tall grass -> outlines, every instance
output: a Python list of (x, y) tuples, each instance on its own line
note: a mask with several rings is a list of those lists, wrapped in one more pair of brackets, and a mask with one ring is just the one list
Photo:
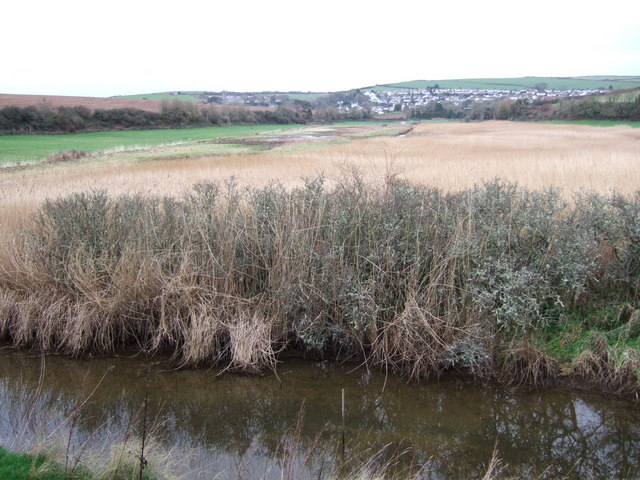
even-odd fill
[[(362, 139), (346, 142), (344, 135), (340, 144), (315, 144), (300, 148), (276, 149), (255, 154), (213, 155), (208, 157), (184, 158), (193, 154), (194, 145), (178, 146), (136, 154), (121, 152), (92, 157), (81, 162), (61, 163), (29, 168), (0, 169), (0, 217), (14, 208), (20, 217), (26, 216), (44, 200), (93, 189), (103, 189), (112, 194), (154, 193), (180, 195), (195, 183), (205, 180), (221, 182), (233, 175), (242, 186), (264, 186), (277, 180), (290, 187), (303, 185), (300, 177), (322, 173), (330, 180), (344, 175), (344, 165), (355, 165), (367, 180), (381, 179), (389, 170), (400, 173), (402, 178), (448, 191), (457, 192), (498, 177), (533, 190), (543, 190), (550, 187), (560, 188), (568, 201), (574, 191), (586, 190), (607, 194), (613, 190), (630, 195), (640, 186), (639, 151), (640, 130), (622, 127), (604, 129), (585, 126), (536, 124), (505, 122), (476, 123), (427, 123), (416, 126), (409, 136)], [(162, 161), (140, 161), (148, 158), (162, 158)]]
[[(32, 221), (22, 226), (0, 254), (0, 335), (19, 346), (80, 356), (90, 352), (110, 352), (131, 344), (146, 352), (169, 351), (180, 365), (224, 365), (233, 370), (253, 372), (272, 367), (283, 350), (296, 350), (320, 357), (352, 358), (420, 378), (455, 368), (483, 375), (493, 370), (506, 340), (522, 337), (538, 327), (562, 321), (561, 310), (579, 304), (603, 289), (618, 288), (630, 302), (637, 302), (640, 283), (640, 192), (630, 196), (582, 194), (567, 202), (558, 190), (532, 191), (497, 180), (455, 194), (414, 184), (390, 175), (381, 184), (368, 183), (356, 172), (328, 187), (322, 177), (308, 179), (302, 187), (290, 189), (276, 183), (262, 187), (242, 188), (232, 182), (198, 184), (182, 196), (110, 195), (103, 191), (88, 191), (45, 202)], [(527, 354), (511, 358), (527, 366)]]

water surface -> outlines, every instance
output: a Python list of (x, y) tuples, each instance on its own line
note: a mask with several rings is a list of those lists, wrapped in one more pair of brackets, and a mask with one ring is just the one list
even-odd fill
[[(72, 448), (79, 449), (85, 442), (99, 444), (120, 442), (141, 424), (146, 386), (148, 393), (148, 418), (162, 444), (183, 461), (179, 468), (190, 468), (189, 478), (279, 478), (283, 476), (317, 478), (321, 472), (330, 472), (345, 459), (372, 459), (372, 470), (397, 456), (395, 471), (419, 471), (419, 478), (439, 479), (482, 478), (495, 447), (506, 469), (504, 474), (544, 478), (640, 478), (640, 416), (637, 405), (597, 394), (558, 388), (512, 388), (476, 384), (455, 376), (424, 382), (414, 382), (361, 367), (289, 360), (280, 364), (277, 373), (258, 377), (236, 375), (213, 369), (175, 370), (167, 361), (126, 356), (78, 360), (0, 349), (0, 437), (2, 444), (23, 449), (37, 436), (72, 438)], [(342, 453), (341, 389), (345, 390), (345, 457)], [(75, 406), (82, 404), (77, 422), (70, 426)], [(293, 431), (298, 418), (302, 418), (300, 432)]]

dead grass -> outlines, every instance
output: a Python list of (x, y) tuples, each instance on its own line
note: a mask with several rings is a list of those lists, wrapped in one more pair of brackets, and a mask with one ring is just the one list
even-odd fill
[(133, 192), (178, 195), (198, 182), (223, 180), (233, 176), (240, 185), (262, 186), (276, 180), (288, 186), (302, 185), (301, 178), (323, 173), (329, 178), (340, 178), (352, 167), (360, 170), (365, 179), (381, 178), (391, 171), (413, 182), (457, 192), (478, 183), (498, 177), (534, 190), (557, 186), (569, 197), (574, 191), (586, 190), (603, 193), (615, 190), (624, 194), (632, 193), (640, 184), (640, 130), (627, 127), (600, 128), (578, 125), (560, 125), (502, 122), (493, 121), (481, 123), (426, 123), (416, 126), (410, 136), (372, 138), (331, 145), (318, 145), (303, 149), (277, 149), (256, 154), (247, 153), (154, 161), (142, 161), (123, 152), (112, 152), (83, 161), (0, 170), (0, 216), (5, 234), (15, 230), (45, 199), (93, 189), (105, 189), (114, 195)]
[(568, 192), (584, 189), (604, 193), (614, 189), (624, 193), (632, 193), (640, 183), (640, 171), (637, 167), (640, 156), (640, 131), (625, 127), (600, 128), (576, 125), (559, 125), (500, 122), (487, 122), (478, 124), (455, 123), (423, 124), (416, 127), (410, 136), (374, 138), (290, 151), (278, 149), (262, 153), (165, 160), (161, 162), (133, 162), (120, 160), (117, 152), (88, 162), (50, 168), (38, 167), (15, 171), (6, 170), (0, 173), (0, 205), (12, 204), (25, 195), (34, 201), (93, 188), (105, 188), (112, 193), (147, 192), (175, 194), (202, 180), (219, 180), (234, 176), (240, 183), (258, 186), (277, 180), (289, 185), (299, 185), (301, 177), (323, 172), (329, 177), (343, 176), (345, 164), (356, 166), (367, 177), (380, 177), (391, 169), (412, 181), (452, 191), (458, 191), (495, 177), (516, 182), (527, 188), (540, 189), (555, 185)]
[(518, 385), (524, 384), (539, 385), (544, 385), (547, 381), (552, 380), (558, 376), (560, 372), (558, 361), (536, 347), (528, 338), (513, 340), (505, 353), (502, 371), (503, 380), (507, 383)]

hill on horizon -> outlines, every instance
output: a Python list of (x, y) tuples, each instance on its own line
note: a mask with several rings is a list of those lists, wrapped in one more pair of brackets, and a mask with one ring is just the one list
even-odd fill
[[(441, 88), (494, 89), (517, 90), (527, 88), (541, 88), (564, 90), (579, 89), (602, 90), (614, 92), (640, 88), (640, 76), (604, 76), (547, 77), (481, 78), (426, 80), (417, 80), (368, 86), (340, 92), (309, 92), (295, 91), (279, 92), (275, 91), (247, 92), (176, 91), (112, 96), (113, 97), (91, 97), (46, 95), (0, 94), (0, 109), (8, 106), (23, 107), (32, 105), (41, 106), (62, 107), (85, 106), (91, 109), (131, 108), (160, 113), (163, 101), (174, 101), (178, 100), (193, 103), (208, 103), (207, 98), (222, 94), (246, 96), (254, 95), (288, 97), (288, 101), (302, 100), (312, 102), (317, 98), (334, 94), (361, 91), (382, 91), (392, 89), (421, 89), (437, 87)], [(634, 99), (638, 92), (631, 92)], [(266, 107), (246, 107), (250, 109)]]
[(425, 80), (418, 80), (376, 85), (367, 89), (378, 89), (399, 88), (418, 89), (431, 88), (436, 85), (442, 88), (487, 89), (495, 89), (516, 90), (526, 88), (535, 88), (543, 85), (549, 89), (565, 90), (578, 89), (595, 89), (614, 90), (634, 88), (640, 87), (640, 76), (610, 76), (605, 75), (601, 76), (549, 77), (538, 77), (534, 76), (507, 78), (479, 78), (457, 79)]
[[(585, 89), (622, 90), (634, 88), (640, 88), (640, 76), (625, 76), (603, 75), (601, 76), (545, 77), (532, 76), (507, 78), (477, 78), (426, 80), (417, 80), (384, 84), (362, 87), (344, 91), (370, 90), (379, 91), (391, 89), (417, 89), (432, 88), (436, 85), (440, 88), (495, 89), (514, 90), (536, 88), (542, 87), (547, 89), (562, 90)], [(249, 95), (270, 95), (285, 96), (292, 100), (299, 100), (312, 101), (319, 97), (341, 92), (266, 91), (225, 92), (191, 91), (172, 91), (141, 94), (121, 95), (112, 98), (120, 98), (158, 100), (180, 100), (190, 102), (203, 102), (207, 96), (224, 94)]]

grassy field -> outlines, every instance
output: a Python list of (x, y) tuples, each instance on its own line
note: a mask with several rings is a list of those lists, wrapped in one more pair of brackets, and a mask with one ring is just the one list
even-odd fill
[(538, 123), (555, 124), (580, 125), (598, 127), (614, 127), (627, 126), (633, 128), (640, 128), (640, 122), (627, 121), (629, 122), (606, 120), (553, 120), (549, 121), (542, 121)]
[(250, 135), (267, 131), (274, 131), (295, 128), (295, 125), (251, 125), (247, 126), (233, 125), (234, 126), (196, 128), (190, 129), (142, 130), (83, 133), (62, 135), (28, 135), (0, 136), (0, 164), (39, 161), (51, 154), (72, 149), (84, 151), (90, 153), (112, 149), (120, 149), (176, 143), (211, 141), (221, 137), (230, 137)]
[(327, 93), (317, 92), (283, 92), (285, 93), (277, 92), (268, 92), (267, 95), (285, 95), (293, 100), (299, 100), (311, 102), (317, 98), (322, 96), (327, 95)]
[(540, 83), (546, 83), (548, 88), (564, 90), (569, 89), (594, 89), (601, 88), (608, 89), (611, 85), (614, 90), (640, 87), (640, 76), (587, 76), (583, 77), (529, 77), (507, 78), (491, 78), (436, 80), (420, 80), (375, 86), (373, 89), (380, 88), (424, 88), (431, 87), (437, 84), (442, 88), (485, 89), (513, 89), (531, 88)]
[(185, 93), (177, 95), (173, 95), (168, 92), (163, 93), (156, 93), (140, 94), (126, 95), (114, 97), (115, 98), (131, 99), (150, 100), (160, 101), (167, 100), (177, 100), (194, 103), (203, 103), (200, 99), (190, 94)]
[[(68, 135), (70, 140), (88, 138), (89, 143), (62, 143), (51, 149), (50, 140), (65, 142), (67, 136), (37, 136), (50, 151), (93, 148), (106, 149), (125, 144), (124, 137), (133, 145), (193, 140), (197, 142), (136, 152), (113, 152), (87, 161), (18, 170), (0, 170), (0, 204), (13, 204), (21, 198), (31, 204), (43, 199), (89, 188), (105, 188), (116, 193), (154, 190), (160, 193), (176, 194), (201, 180), (221, 180), (234, 176), (239, 183), (247, 185), (265, 185), (275, 180), (290, 186), (300, 185), (302, 177), (322, 172), (330, 178), (338, 178), (350, 167), (358, 168), (368, 180), (381, 179), (387, 172), (397, 172), (402, 178), (450, 191), (458, 191), (499, 176), (532, 189), (543, 189), (553, 186), (561, 188), (569, 198), (573, 192), (585, 189), (606, 193), (614, 189), (626, 193), (634, 192), (640, 184), (639, 153), (637, 147), (640, 131), (624, 126), (601, 128), (580, 124), (517, 123), (493, 121), (480, 123), (420, 123), (405, 137), (394, 137), (400, 130), (367, 131), (367, 123), (320, 126), (260, 133), (265, 127), (234, 127), (181, 130)], [(303, 139), (286, 147), (256, 153), (225, 156), (200, 156), (189, 158), (189, 150), (208, 145), (196, 143), (219, 136), (252, 136), (258, 143), (265, 139), (288, 135), (289, 130), (295, 136), (316, 135), (327, 137), (308, 144)], [(23, 136), (20, 146), (22, 155), (28, 155), (28, 144)], [(105, 138), (103, 145), (92, 143), (95, 135)], [(141, 162), (137, 160), (163, 158), (163, 162)], [(0, 142), (21, 139), (17, 137), (0, 137)], [(407, 129), (410, 125), (396, 127)]]
[[(155, 100), (178, 100), (196, 103), (202, 103), (202, 100), (194, 95), (202, 95), (206, 92), (200, 91), (181, 91), (181, 94), (177, 95), (173, 95), (167, 92), (163, 93), (159, 93), (139, 94), (119, 96), (114, 98), (134, 99)], [(327, 94), (320, 92), (259, 92), (258, 95), (275, 96), (279, 96), (283, 95), (288, 97), (293, 100), (299, 100), (310, 101)]]

